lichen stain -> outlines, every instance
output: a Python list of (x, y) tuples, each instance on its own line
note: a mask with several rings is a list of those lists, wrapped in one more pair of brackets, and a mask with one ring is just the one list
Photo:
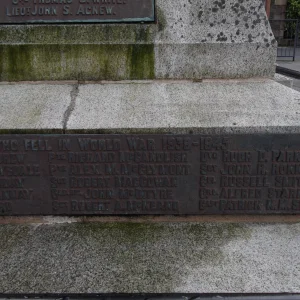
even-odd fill
[[(155, 75), (154, 67), (155, 61), (153, 34), (149, 26), (142, 26), (138, 28), (133, 28), (126, 33), (120, 38), (124, 29), (120, 27), (119, 31), (115, 28), (104, 27), (99, 34), (103, 35), (103, 40), (111, 41), (114, 36), (113, 43), (97, 44), (91, 42), (87, 43), (68, 43), (67, 33), (59, 32), (58, 36), (66, 36), (63, 43), (54, 43), (47, 40), (43, 43), (28, 43), (24, 45), (16, 44), (6, 44), (0, 45), (0, 81), (16, 81), (29, 80), (33, 81), (42, 80), (102, 80), (153, 79)], [(135, 42), (129, 43), (122, 43), (125, 38)], [(53, 32), (45, 35), (48, 40), (49, 34), (53, 36)], [(28, 39), (30, 40), (30, 30), (28, 29)], [(117, 39), (119, 43), (114, 43)]]
[(15, 249), (19, 249), (17, 248), (22, 246), (21, 245), (29, 236), (32, 226), (26, 225), (21, 226), (7, 225), (1, 225), (0, 236), (1, 243), (0, 244), (0, 255), (2, 258), (9, 253)]
[[(48, 292), (64, 292), (67, 286), (69, 293), (81, 291), (98, 292), (101, 288), (101, 292), (138, 293), (173, 292), (182, 285), (190, 274), (199, 269), (226, 264), (226, 258), (223, 252), (227, 244), (239, 240), (248, 240), (251, 236), (251, 229), (243, 224), (209, 223), (141, 223), (129, 222), (104, 223), (100, 222), (46, 225), (2, 225), (0, 233), (0, 253), (5, 263), (1, 265), (9, 264), (10, 268), (3, 270), (4, 280), (3, 285), (10, 286), (18, 286), (23, 293), (35, 290), (42, 291), (46, 286)], [(35, 285), (42, 282), (44, 287)], [(21, 269), (18, 262), (23, 262)]]
[[(114, 240), (117, 246), (116, 248), (112, 247), (108, 254), (107, 261), (117, 267), (116, 274), (118, 278), (128, 278), (128, 281), (124, 281), (114, 282), (108, 278), (107, 286), (115, 285), (114, 289), (123, 292), (135, 290), (137, 292), (147, 292), (160, 291), (171, 292), (175, 290), (182, 282), (184, 274), (188, 274), (190, 269), (195, 269), (199, 266), (220, 265), (224, 259), (223, 249), (225, 245), (234, 240), (240, 239), (244, 240), (250, 238), (251, 232), (246, 226), (238, 224), (215, 224), (199, 223), (171, 224), (115, 223), (91, 223), (87, 224), (77, 224), (76, 229), (79, 239), (87, 236), (92, 244), (98, 243), (100, 247), (111, 247), (110, 241)], [(178, 269), (180, 265), (180, 272)]]

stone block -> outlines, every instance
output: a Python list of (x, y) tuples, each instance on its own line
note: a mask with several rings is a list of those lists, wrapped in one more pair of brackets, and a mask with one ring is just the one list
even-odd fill
[(246, 1), (242, 2), (229, 0), (223, 1), (199, 0), (195, 1), (183, 0), (156, 0), (156, 7), (157, 22), (145, 24), (99, 24), (23, 25), (1, 25), (0, 30), (0, 80), (5, 81), (40, 80), (107, 80), (146, 79), (183, 79), (271, 77), (275, 74), (276, 43), (265, 13), (264, 7), (261, 0)]
[(209, 223), (129, 223), (83, 223), (64, 224), (4, 225), (0, 226), (0, 293), (35, 293), (39, 294), (68, 293), (198, 293), (300, 293), (299, 245), (300, 224)]
[(169, 82), (151, 81), (106, 82), (101, 84), (0, 84), (0, 100), (2, 104), (0, 115), (0, 131), (5, 132), (47, 132), (47, 130), (60, 132), (101, 133), (174, 133), (179, 134), (200, 133), (204, 134), (257, 133), (299, 133), (300, 93), (278, 83), (272, 80), (240, 80), (220, 81), (209, 80), (202, 82), (178, 81)]
[(34, 132), (43, 129), (44, 133), (48, 130), (53, 131), (62, 132), (64, 125), (64, 115), (68, 108), (70, 101), (70, 94), (73, 86), (67, 84), (63, 85), (39, 84), (23, 84), (19, 85), (15, 84), (0, 84), (0, 100), (1, 104), (0, 119), (0, 131), (13, 133), (24, 132)]
[(294, 82), (293, 78), (288, 77), (280, 74), (278, 73), (276, 73), (274, 77), (274, 80), (279, 83), (288, 87), (293, 88), (293, 82)]
[(70, 132), (127, 133), (201, 133), (205, 134), (232, 133), (287, 133), (298, 132), (299, 127), (300, 101), (300, 94), (293, 90), (271, 80), (263, 80), (259, 81), (205, 81), (201, 83), (191, 82), (160, 82), (156, 81), (108, 83), (97, 85), (92, 84), (80, 85), (74, 105), (74, 109), (65, 128)]

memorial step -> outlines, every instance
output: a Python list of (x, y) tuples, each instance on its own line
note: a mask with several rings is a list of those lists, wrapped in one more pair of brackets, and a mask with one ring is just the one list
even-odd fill
[(193, 82), (189, 81), (162, 82), (158, 81), (130, 82), (104, 82), (96, 84), (80, 84), (76, 83), (60, 84), (0, 84), (2, 109), (0, 126), (4, 134), (0, 138), (1, 188), (1, 215), (138, 215), (175, 215), (248, 214), (252, 215), (269, 214), (296, 214), (300, 212), (300, 149), (299, 136), (300, 93), (271, 80), (254, 79), (246, 80)]
[(214, 134), (289, 133), (299, 133), (299, 93), (272, 80), (264, 79), (250, 79), (246, 80), (206, 80), (202, 82), (184, 81), (132, 81), (89, 83), (81, 84), (77, 82), (57, 83), (0, 83), (0, 97), (2, 108), (0, 112), (0, 128), (3, 133), (100, 133), (127, 134), (138, 133), (143, 134), (165, 133), (188, 134)]
[[(192, 0), (144, 0), (100, 1), (59, 1), (13, 0), (3, 0), (0, 5), (0, 133), (0, 222), (0, 293), (4, 296), (16, 294), (55, 294), (106, 293), (110, 294), (205, 293), (299, 293), (300, 179), (300, 94), (270, 79), (275, 77), (276, 43), (261, 0)], [(55, 82), (28, 82), (38, 80)]]
[(286, 223), (258, 224), (252, 223), (192, 223), (163, 223), (131, 222), (128, 218), (126, 223), (113, 222), (48, 224), (0, 225), (0, 277), (0, 292), (8, 294), (112, 293), (174, 293), (286, 293), (299, 293), (300, 264), (299, 247), (300, 224)]

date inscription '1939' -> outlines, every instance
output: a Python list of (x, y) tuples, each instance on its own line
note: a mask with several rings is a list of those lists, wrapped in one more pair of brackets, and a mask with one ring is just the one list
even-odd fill
[(215, 214), (300, 214), (300, 135), (244, 135), (222, 136), (180, 135), (2, 135), (0, 139), (0, 215), (126, 215), (145, 214), (192, 215)]
[(154, 0), (1, 0), (0, 7), (0, 24), (33, 23), (81, 23), (122, 22), (153, 22), (155, 18)]

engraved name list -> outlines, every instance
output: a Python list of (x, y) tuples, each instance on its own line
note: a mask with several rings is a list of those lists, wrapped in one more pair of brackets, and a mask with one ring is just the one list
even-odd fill
[(300, 136), (295, 135), (285, 136), (261, 135), (255, 136), (210, 136), (188, 135), (181, 136), (167, 135), (6, 135), (0, 137), (0, 215), (127, 215), (143, 214), (192, 215), (215, 214), (300, 214)]
[(123, 22), (154, 22), (154, 0), (2, 0), (0, 6), (0, 24), (31, 23), (80, 23)]

